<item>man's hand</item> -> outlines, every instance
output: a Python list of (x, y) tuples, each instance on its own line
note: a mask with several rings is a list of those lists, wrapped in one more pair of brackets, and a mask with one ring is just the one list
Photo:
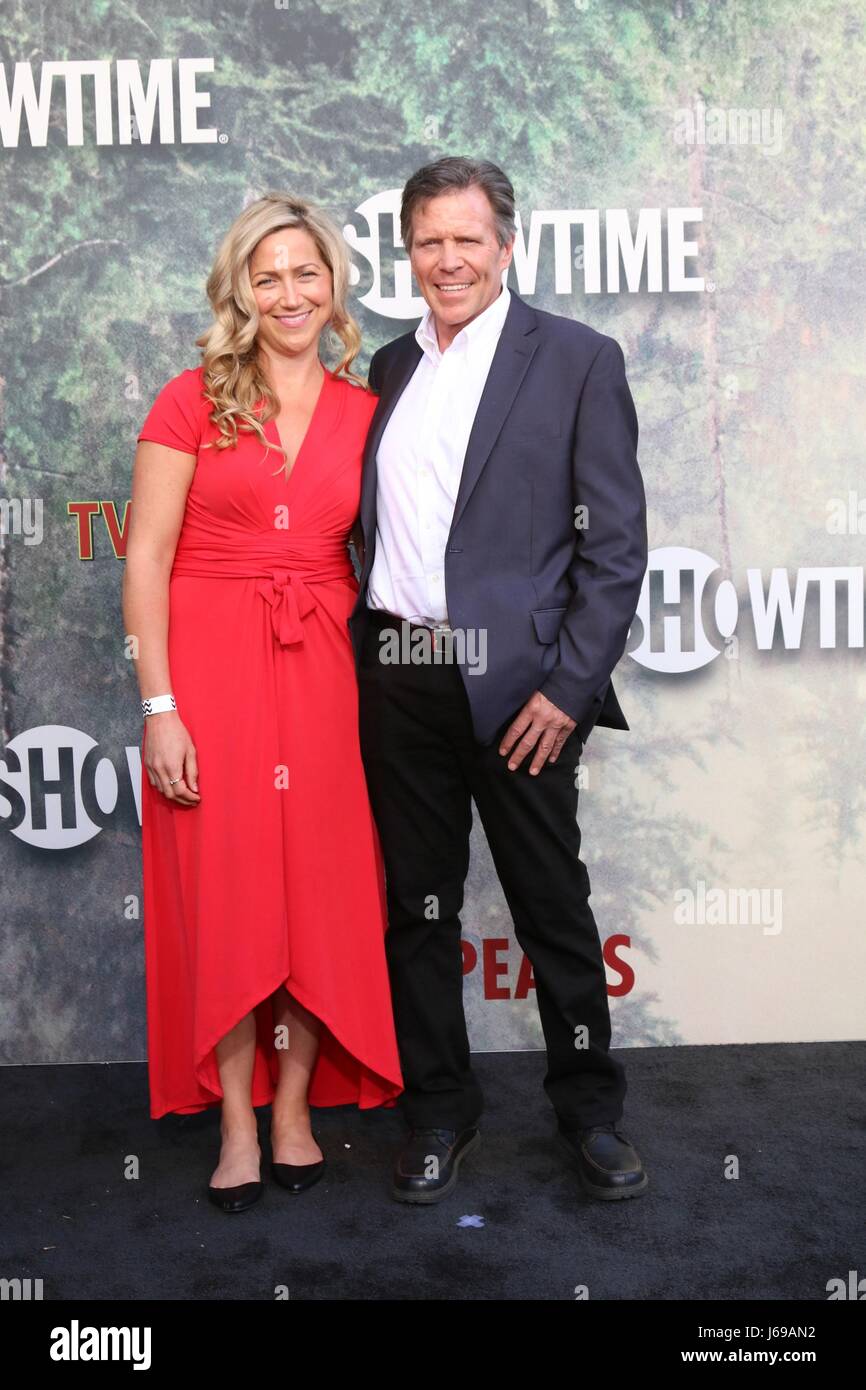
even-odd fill
[(537, 775), (546, 761), (555, 763), (564, 743), (576, 726), (576, 722), (545, 697), (540, 691), (536, 691), (530, 698), (508, 728), (498, 750), (501, 755), (509, 754), (508, 769), (515, 770), (532, 749), (537, 748), (529, 769), (531, 775)]

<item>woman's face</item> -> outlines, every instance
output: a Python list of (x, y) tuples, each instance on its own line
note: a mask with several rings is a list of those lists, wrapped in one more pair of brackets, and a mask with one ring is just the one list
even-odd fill
[(319, 336), (330, 320), (333, 311), (332, 278), (315, 242), (308, 232), (299, 228), (281, 228), (263, 238), (257, 245), (250, 259), (250, 279), (260, 316), (257, 341), (276, 353), (292, 356), (302, 354), (312, 347), (317, 353)]

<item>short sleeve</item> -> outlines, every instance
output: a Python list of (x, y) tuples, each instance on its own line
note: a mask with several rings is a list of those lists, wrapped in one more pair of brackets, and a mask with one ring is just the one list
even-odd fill
[(168, 381), (158, 393), (138, 435), (138, 441), (147, 440), (190, 454), (197, 455), (201, 441), (204, 407), (210, 408), (202, 395), (201, 369), (188, 369)]

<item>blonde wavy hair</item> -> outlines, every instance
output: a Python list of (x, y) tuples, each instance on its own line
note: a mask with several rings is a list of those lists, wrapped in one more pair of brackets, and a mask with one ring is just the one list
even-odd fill
[[(218, 249), (205, 289), (214, 314), (214, 322), (195, 342), (202, 350), (204, 394), (214, 407), (210, 417), (221, 433), (214, 444), (217, 449), (236, 447), (239, 431), (254, 431), (266, 448), (275, 448), (284, 456), (283, 470), (289, 475), (289, 456), (281, 444), (273, 444), (265, 436), (263, 425), (278, 413), (279, 403), (259, 364), (256, 339), (261, 321), (249, 272), (250, 259), (258, 243), (272, 232), (286, 228), (298, 228), (309, 233), (332, 277), (333, 314), (327, 333), (330, 348), (340, 357), (333, 372), (369, 390), (367, 381), (351, 369), (361, 345), (361, 330), (347, 308), (350, 262), (344, 238), (328, 215), (308, 201), (288, 193), (269, 192), (248, 205), (230, 226)], [(253, 408), (264, 397), (265, 411), (259, 415)]]

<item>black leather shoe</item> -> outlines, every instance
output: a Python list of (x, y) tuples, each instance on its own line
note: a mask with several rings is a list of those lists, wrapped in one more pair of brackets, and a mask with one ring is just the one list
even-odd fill
[(219, 1188), (208, 1186), (208, 1197), (211, 1202), (225, 1212), (230, 1213), (236, 1213), (245, 1210), (256, 1202), (263, 1195), (263, 1183), (259, 1180), (238, 1185), (231, 1187)]
[(322, 1177), (327, 1163), (324, 1158), (316, 1162), (304, 1165), (296, 1165), (272, 1162), (271, 1167), (271, 1172), (274, 1179), (282, 1188), (294, 1194), (298, 1194), (306, 1190), (316, 1183)]
[(480, 1144), (480, 1134), (476, 1126), (459, 1131), (441, 1128), (413, 1128), (395, 1164), (392, 1194), (395, 1199), (403, 1202), (428, 1204), (438, 1202), (454, 1189), (457, 1182), (459, 1166), (466, 1154)]
[(640, 1195), (648, 1188), (648, 1179), (637, 1152), (614, 1122), (610, 1122), (577, 1131), (558, 1130), (558, 1138), (561, 1145), (577, 1166), (583, 1189), (589, 1196), (604, 1200), (622, 1199)]

